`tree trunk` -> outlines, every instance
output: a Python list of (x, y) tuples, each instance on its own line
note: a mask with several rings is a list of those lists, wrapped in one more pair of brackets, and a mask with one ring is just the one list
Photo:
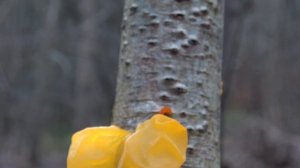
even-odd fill
[(173, 116), (188, 128), (189, 132), (189, 144), (187, 154), (187, 161), (183, 167), (188, 168), (215, 168), (220, 167), (220, 148), (219, 144), (220, 122), (221, 66), (222, 37), (223, 19), (223, 2), (216, 0), (166, 0), (162, 1), (154, 0), (127, 0), (125, 6), (124, 14), (121, 53), (119, 64), (119, 73), (116, 100), (114, 108), (114, 123), (128, 129), (134, 129), (137, 124), (148, 118), (163, 106), (167, 105), (172, 107), (174, 112)]

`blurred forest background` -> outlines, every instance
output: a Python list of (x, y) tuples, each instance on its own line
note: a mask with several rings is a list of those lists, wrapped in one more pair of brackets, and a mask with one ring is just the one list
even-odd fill
[[(0, 0), (0, 168), (64, 168), (66, 157), (71, 134), (75, 131), (91, 125), (109, 125), (115, 92), (123, 4), (123, 0), (106, 1), (102, 0), (28, 0), (24, 1), (10, 0)], [(225, 21), (223, 73), (224, 81), (223, 110), (223, 131), (222, 140), (223, 168), (300, 168), (300, 102), (300, 20), (300, 0), (227, 0)]]

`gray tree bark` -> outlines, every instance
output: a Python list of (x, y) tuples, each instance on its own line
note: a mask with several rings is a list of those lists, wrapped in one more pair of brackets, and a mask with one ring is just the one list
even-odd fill
[(223, 2), (218, 0), (128, 0), (125, 3), (122, 38), (121, 53), (119, 63), (119, 71), (116, 100), (114, 108), (114, 123), (128, 129), (134, 129), (138, 123), (143, 121), (159, 110), (163, 106), (171, 106), (174, 112), (173, 116), (188, 128), (189, 134), (189, 144), (187, 152), (187, 160), (183, 167), (186, 168), (215, 168), (220, 167), (220, 105), (221, 83), (221, 60), (222, 42), (223, 16)]

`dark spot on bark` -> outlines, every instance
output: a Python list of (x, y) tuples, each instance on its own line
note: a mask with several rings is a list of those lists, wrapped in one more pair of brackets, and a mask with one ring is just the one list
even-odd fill
[(214, 6), (214, 3), (211, 1), (207, 1), (208, 5), (212, 7)]
[(180, 51), (179, 50), (180, 46), (178, 46), (178, 45), (173, 43), (169, 43), (168, 45), (167, 43), (163, 49), (164, 51), (168, 52), (172, 55), (178, 55)]
[(205, 16), (209, 14), (209, 12), (207, 8), (208, 7), (201, 7), (200, 11), (201, 13), (201, 15)]
[(187, 43), (182, 43), (181, 46), (182, 48), (187, 49), (189, 48), (189, 44)]
[(130, 60), (126, 60), (125, 63), (126, 66), (130, 66), (131, 65), (131, 61)]
[(177, 37), (177, 38), (181, 38), (181, 39), (185, 37), (186, 37), (186, 32), (183, 30), (176, 30), (171, 33)]
[(153, 47), (157, 45), (158, 41), (155, 39), (149, 39), (148, 41), (148, 45), (149, 47)]
[(203, 122), (203, 123), (196, 126), (196, 131), (200, 133), (204, 133), (208, 128), (208, 124), (206, 120), (204, 121)]
[(174, 69), (172, 65), (165, 65), (164, 68), (165, 70), (169, 70), (169, 71)]
[(148, 12), (150, 11), (143, 11), (143, 17), (148, 17), (150, 13)]
[(205, 131), (205, 127), (202, 125), (200, 125), (196, 127), (196, 131), (200, 133), (206, 132)]
[(134, 3), (134, 4), (131, 5), (130, 10), (131, 14), (135, 14), (136, 13), (138, 9), (138, 5)]
[(176, 11), (174, 12), (173, 12), (169, 15), (172, 19), (179, 20), (184, 20), (185, 17), (185, 13), (182, 11)]
[(187, 112), (182, 112), (178, 115), (182, 118), (185, 118), (187, 114), (185, 113)]
[(149, 26), (156, 29), (157, 28), (159, 27), (159, 21), (158, 20), (154, 20), (150, 22)]
[(131, 76), (130, 75), (126, 75), (125, 78), (127, 79), (131, 79)]
[(176, 84), (172, 89), (173, 93), (177, 95), (181, 95), (187, 93), (187, 90), (186, 86), (180, 83)]
[(194, 17), (189, 17), (188, 21), (189, 20), (191, 22), (197, 22), (197, 19)]
[(134, 29), (137, 25), (134, 23), (133, 22), (130, 26), (131, 29)]
[(194, 154), (194, 147), (188, 146), (187, 151), (188, 154), (190, 155)]
[(194, 130), (192, 126), (191, 125), (187, 125), (189, 126), (186, 126), (188, 132), (190, 133)]
[(208, 45), (206, 45), (208, 44), (204, 45), (204, 51), (206, 52), (210, 50), (208, 49), (210, 49)]
[(166, 19), (163, 23), (164, 26), (173, 26), (174, 25), (174, 21), (173, 23), (172, 21), (167, 19), (167, 21)]
[(192, 38), (193, 39), (189, 39), (188, 42), (190, 45), (196, 45), (200, 42), (196, 39)]
[(168, 85), (173, 85), (176, 81), (177, 83), (177, 79), (175, 77), (171, 76), (167, 76), (163, 78), (163, 82), (164, 84), (170, 86)]
[(194, 7), (192, 10), (192, 14), (197, 17), (201, 16), (201, 12), (199, 8), (198, 7)]
[(174, 55), (178, 55), (179, 51), (178, 49), (174, 48), (172, 49), (170, 49), (170, 54)]
[(156, 19), (158, 16), (155, 14), (151, 14), (150, 17), (152, 19)]
[(208, 22), (204, 22), (200, 23), (200, 25), (202, 28), (209, 29), (211, 28), (211, 24)]
[(146, 27), (144, 26), (139, 26), (138, 30), (140, 31), (138, 32), (144, 33), (146, 31)]
[(166, 93), (161, 93), (159, 96), (159, 98), (163, 101), (170, 101), (171, 100), (170, 96)]
[(208, 101), (205, 101), (203, 106), (205, 107), (203, 108), (208, 108), (209, 106), (210, 105)]

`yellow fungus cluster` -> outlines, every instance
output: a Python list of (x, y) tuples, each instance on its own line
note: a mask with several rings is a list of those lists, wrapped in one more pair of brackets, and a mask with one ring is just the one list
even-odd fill
[(73, 135), (71, 144), (67, 160), (67, 168), (167, 168), (180, 168), (184, 161), (185, 161), (187, 144), (187, 129), (177, 121), (161, 114), (156, 114), (151, 119), (147, 120), (143, 123), (139, 124), (135, 132), (131, 133), (115, 126), (105, 127), (93, 127), (82, 130)]

